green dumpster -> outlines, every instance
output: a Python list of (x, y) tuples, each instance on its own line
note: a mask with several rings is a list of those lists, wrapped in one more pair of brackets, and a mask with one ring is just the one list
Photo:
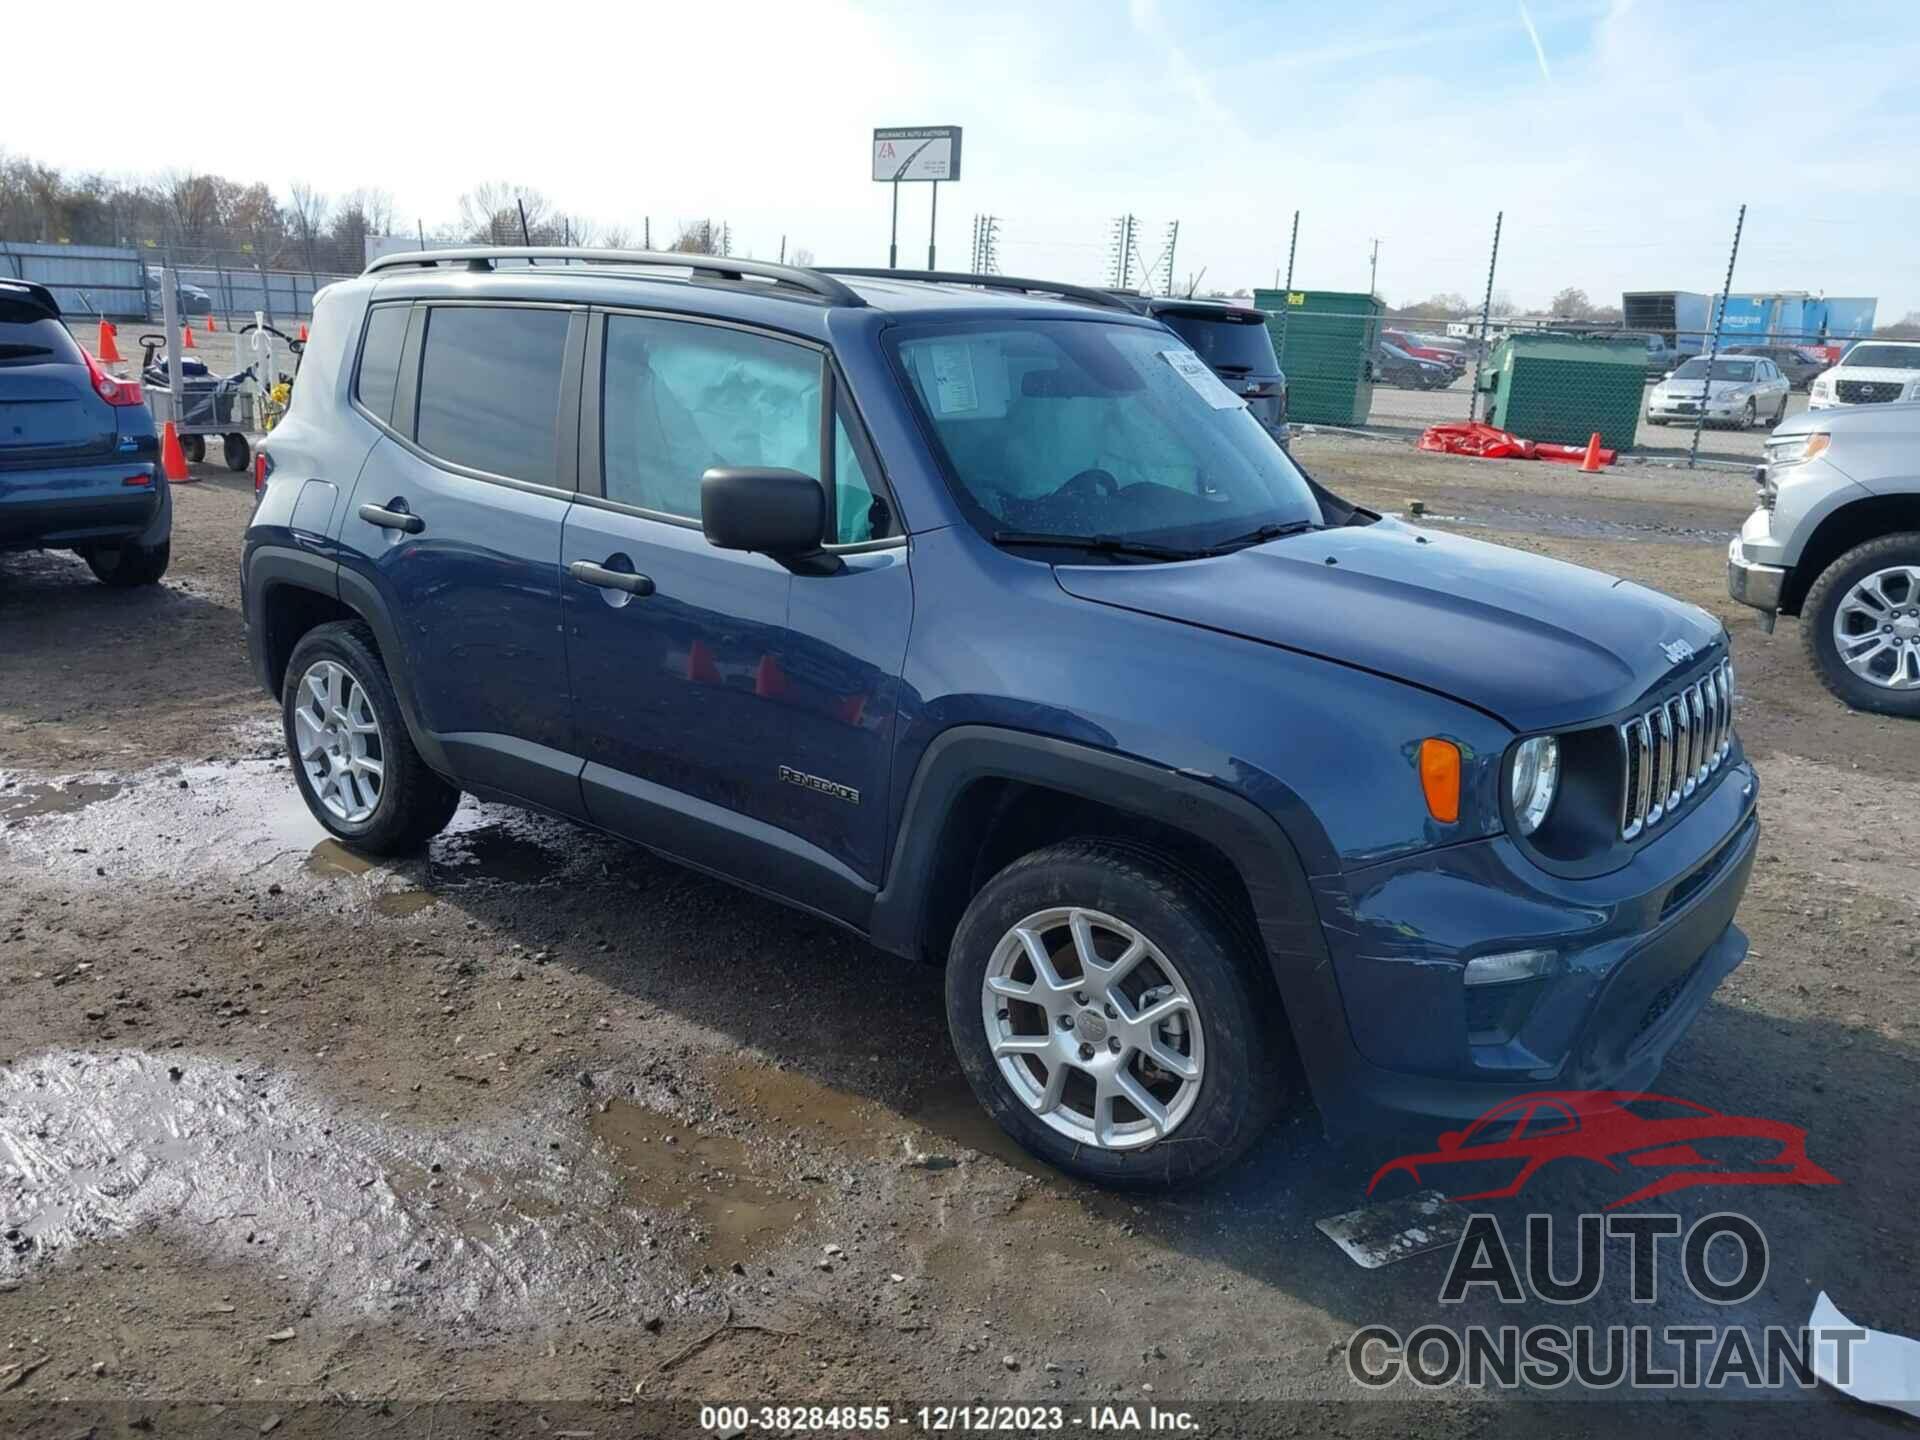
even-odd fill
[(1290, 422), (1356, 426), (1368, 420), (1372, 391), (1370, 358), (1376, 341), (1382, 307), (1377, 297), (1360, 293), (1262, 289), (1254, 292), (1255, 304), (1264, 311), (1288, 385), (1288, 414)]
[(1584, 445), (1598, 431), (1605, 447), (1624, 451), (1635, 444), (1644, 384), (1646, 356), (1644, 340), (1637, 337), (1591, 338), (1556, 334), (1510, 335), (1495, 348), (1490, 363), (1481, 373), (1480, 386), (1493, 396), (1487, 421), (1523, 439)]

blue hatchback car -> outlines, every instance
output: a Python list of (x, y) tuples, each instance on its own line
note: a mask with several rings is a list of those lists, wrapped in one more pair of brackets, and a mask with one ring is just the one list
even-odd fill
[(1003, 277), (819, 271), (713, 258), (530, 248), (403, 254), (322, 292), (291, 412), (272, 436), (242, 565), (250, 647), (260, 680), (280, 701), (295, 780), (316, 818), (345, 844), (383, 855), (421, 847), (468, 792), (588, 824), (851, 929), (883, 952), (944, 966), (948, 1024), (961, 1069), (985, 1108), (1021, 1143), (1067, 1172), (1115, 1185), (1180, 1185), (1230, 1164), (1304, 1085), (1329, 1128), (1461, 1121), (1528, 1089), (1641, 1089), (1747, 947), (1733, 921), (1756, 853), (1756, 780), (1735, 734), (1727, 634), (1702, 610), (1608, 575), (1389, 520), (1344, 501), (1302, 471), (1178, 336), (1110, 295)]
[(165, 572), (170, 556), (172, 501), (159, 465), (159, 442), (141, 383), (110, 377), (68, 332), (52, 292), (35, 283), (0, 278), (0, 550), (67, 549), (79, 554), (103, 583), (123, 587), (156, 583)]

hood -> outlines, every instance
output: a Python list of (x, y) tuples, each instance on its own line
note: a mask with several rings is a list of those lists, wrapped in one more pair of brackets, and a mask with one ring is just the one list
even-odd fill
[[(1369, 670), (1472, 704), (1524, 732), (1595, 721), (1623, 710), (1671, 673), (1693, 668), (1724, 642), (1724, 631), (1705, 611), (1619, 577), (1490, 544), (1385, 521), (1304, 534), (1210, 559), (1158, 566), (1056, 566), (1058, 584), (1079, 598), (1204, 627)], [(1677, 642), (1698, 657), (1689, 662)], [(1683, 656), (1678, 665), (1662, 646)]]

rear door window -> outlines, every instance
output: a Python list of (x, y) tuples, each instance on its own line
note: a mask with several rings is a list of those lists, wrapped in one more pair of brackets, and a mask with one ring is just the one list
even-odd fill
[(556, 485), (556, 432), (569, 312), (559, 309), (437, 305), (428, 312), (419, 389), (416, 444), (434, 456), (485, 473), (548, 486)]
[(410, 310), (408, 305), (382, 305), (370, 310), (361, 351), (354, 395), (368, 412), (383, 423), (389, 423), (400, 361), (400, 354)]

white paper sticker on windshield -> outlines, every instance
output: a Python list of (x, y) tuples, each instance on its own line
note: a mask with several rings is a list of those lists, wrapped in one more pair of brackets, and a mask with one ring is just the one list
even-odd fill
[(1158, 352), (1174, 371), (1184, 379), (1203, 400), (1217, 410), (1244, 406), (1244, 401), (1229, 390), (1206, 364), (1191, 350), (1169, 349)]
[(972, 347), (964, 343), (935, 343), (927, 348), (933, 374), (936, 408), (941, 415), (971, 414), (979, 409), (979, 394), (974, 369)]

